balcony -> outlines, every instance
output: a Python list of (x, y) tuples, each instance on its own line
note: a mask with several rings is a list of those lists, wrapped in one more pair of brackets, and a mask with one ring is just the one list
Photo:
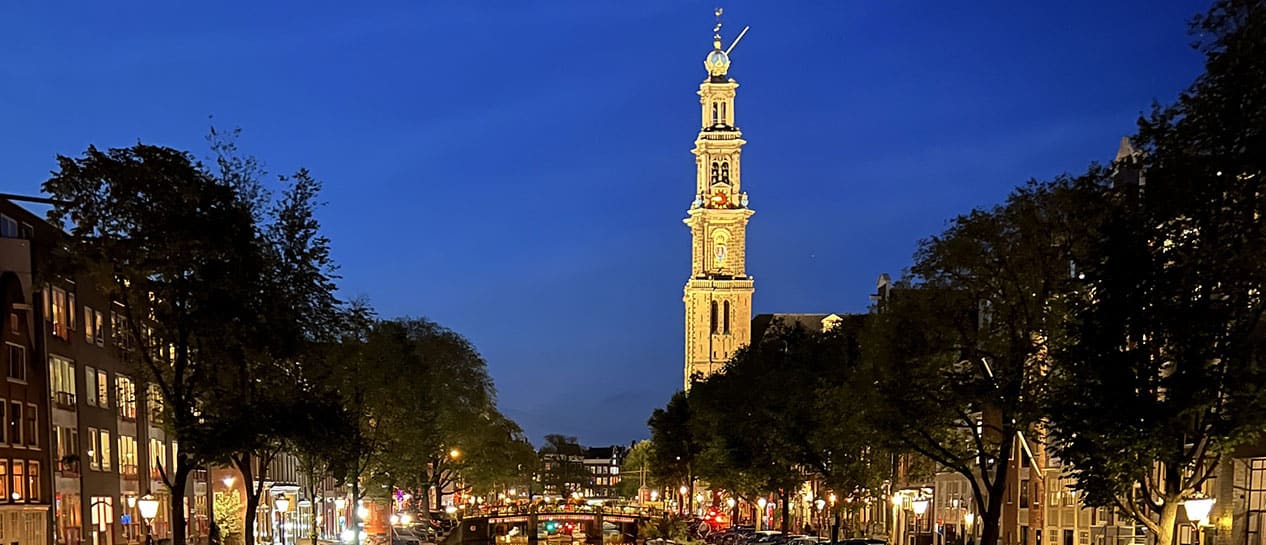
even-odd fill
[(76, 409), (76, 398), (75, 394), (67, 392), (53, 392), (52, 401), (55, 407), (58, 408), (72, 411)]

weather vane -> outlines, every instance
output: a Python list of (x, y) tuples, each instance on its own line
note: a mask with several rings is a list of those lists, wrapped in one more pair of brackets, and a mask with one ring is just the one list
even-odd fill
[(723, 14), (723, 8), (717, 7), (715, 10), (716, 23), (714, 27), (714, 33), (719, 35), (720, 30), (722, 26), (721, 18)]

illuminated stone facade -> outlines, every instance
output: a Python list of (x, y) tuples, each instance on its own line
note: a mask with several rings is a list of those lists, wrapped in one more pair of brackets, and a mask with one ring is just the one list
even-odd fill
[(704, 60), (709, 75), (700, 86), (701, 128), (692, 151), (696, 158), (697, 176), (695, 198), (684, 221), (691, 231), (692, 243), (691, 275), (684, 288), (685, 318), (685, 389), (689, 389), (693, 378), (704, 377), (720, 370), (737, 349), (750, 343), (753, 281), (746, 271), (746, 229), (749, 218), (755, 213), (748, 207), (748, 199), (741, 186), (741, 151), (745, 142), (735, 124), (735, 97), (738, 84), (727, 76), (730, 61), (727, 52), (722, 50), (720, 38), (717, 34), (714, 38), (714, 49)]

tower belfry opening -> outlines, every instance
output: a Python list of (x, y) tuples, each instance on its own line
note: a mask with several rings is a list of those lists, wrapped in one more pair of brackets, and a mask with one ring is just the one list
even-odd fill
[(696, 93), (700, 96), (701, 124), (692, 152), (696, 159), (696, 194), (684, 222), (691, 231), (692, 245), (691, 274), (684, 288), (686, 323), (684, 386), (688, 391), (693, 381), (719, 371), (738, 349), (750, 342), (754, 281), (746, 272), (746, 231), (748, 220), (755, 212), (748, 207), (748, 198), (742, 187), (741, 151), (745, 143), (736, 122), (735, 100), (738, 83), (729, 76), (730, 54), (748, 29), (742, 31), (728, 49), (722, 49), (720, 9), (717, 9), (712, 50), (706, 55), (704, 63), (707, 74)]

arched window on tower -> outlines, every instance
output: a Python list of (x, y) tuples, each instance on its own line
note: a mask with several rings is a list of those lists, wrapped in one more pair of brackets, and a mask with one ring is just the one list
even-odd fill
[(728, 161), (723, 161), (721, 164), (721, 171), (720, 178), (723, 183), (730, 183), (730, 175)]
[(712, 125), (717, 125), (719, 122), (719, 114), (718, 103), (714, 102), (712, 104)]
[(711, 314), (710, 329), (713, 334), (718, 333), (718, 306), (715, 300), (711, 302)]
[(730, 334), (730, 303), (726, 300), (723, 305), (723, 334)]
[(711, 183), (714, 184), (718, 183), (721, 179), (719, 163), (714, 161), (711, 165)]
[(725, 125), (729, 124), (728, 120), (727, 111), (727, 105), (724, 101), (720, 105), (720, 123)]

